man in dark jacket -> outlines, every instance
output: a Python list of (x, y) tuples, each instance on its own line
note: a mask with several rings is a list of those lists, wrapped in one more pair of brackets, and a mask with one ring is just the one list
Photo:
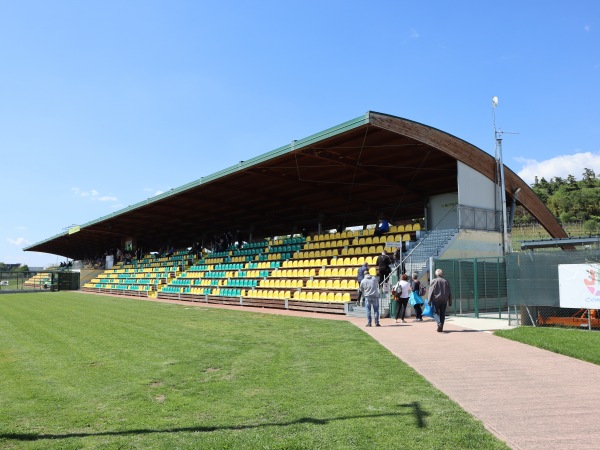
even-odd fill
[(452, 295), (449, 282), (443, 278), (443, 272), (440, 268), (435, 271), (436, 278), (430, 283), (429, 291), (428, 304), (433, 308), (434, 318), (437, 323), (437, 332), (442, 332), (444, 324), (447, 305), (452, 306)]
[(388, 254), (386, 250), (383, 250), (381, 255), (378, 257), (376, 262), (378, 271), (379, 281), (380, 284), (384, 282), (386, 278), (390, 275), (391, 271), (390, 266), (392, 264), (392, 260)]

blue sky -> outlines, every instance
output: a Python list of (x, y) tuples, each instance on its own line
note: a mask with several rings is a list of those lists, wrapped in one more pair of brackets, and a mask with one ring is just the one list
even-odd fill
[(64, 260), (54, 255), (22, 251), (23, 247), (163, 192), (373, 110), (414, 120), (453, 134), (493, 154), (494, 144), (491, 97), (500, 97), (495, 119), (499, 129), (520, 133), (503, 137), (504, 162), (531, 184), (535, 175), (549, 178), (571, 174), (580, 179), (585, 166), (600, 175), (600, 1), (447, 1), (413, 2), (391, 1), (218, 1), (0, 1), (0, 168), (3, 190), (0, 229), (0, 262), (42, 266)]

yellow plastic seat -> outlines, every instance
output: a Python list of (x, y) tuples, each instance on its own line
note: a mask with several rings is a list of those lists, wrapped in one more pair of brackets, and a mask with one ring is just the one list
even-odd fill
[(345, 280), (341, 280), (340, 287), (338, 288), (343, 290), (348, 289), (348, 280), (344, 279)]
[(350, 294), (351, 293), (343, 293), (342, 296), (342, 301), (345, 302), (349, 302), (351, 301)]
[(341, 302), (343, 301), (342, 298), (342, 293), (338, 293), (340, 292), (336, 293), (334, 298), (335, 300), (333, 301), (337, 302)]
[(410, 241), (411, 239), (410, 234), (404, 234), (402, 238), (403, 241)]
[(339, 290), (341, 287), (341, 283), (339, 279), (335, 279), (337, 280), (333, 280), (332, 289), (335, 290)]
[(335, 300), (335, 294), (332, 292), (328, 292), (327, 294), (326, 301), (329, 302), (334, 302)]
[(407, 232), (413, 231), (413, 228), (411, 224), (407, 224), (406, 226), (405, 224), (404, 231)]
[(420, 231), (421, 229), (421, 227), (419, 223), (414, 223), (412, 227), (412, 231)]

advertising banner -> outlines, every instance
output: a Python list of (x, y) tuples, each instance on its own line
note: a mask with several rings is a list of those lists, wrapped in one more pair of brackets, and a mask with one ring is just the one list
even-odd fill
[(600, 268), (600, 264), (559, 264), (558, 267), (560, 306), (566, 308), (600, 309), (600, 282), (599, 278)]

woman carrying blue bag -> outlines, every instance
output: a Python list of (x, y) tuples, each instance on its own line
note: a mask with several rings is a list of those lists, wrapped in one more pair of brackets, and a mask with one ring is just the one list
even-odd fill
[(418, 275), (415, 273), (413, 273), (412, 278), (411, 289), (411, 293), (409, 298), (409, 302), (415, 311), (416, 317), (416, 321), (423, 321), (423, 314), (421, 305), (425, 303), (421, 295), (425, 295), (425, 288), (418, 280)]

